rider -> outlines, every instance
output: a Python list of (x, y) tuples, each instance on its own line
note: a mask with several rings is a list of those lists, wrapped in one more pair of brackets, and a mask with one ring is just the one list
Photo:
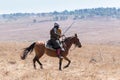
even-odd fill
[(50, 30), (50, 38), (53, 44), (53, 48), (56, 49), (56, 52), (59, 58), (63, 57), (61, 55), (61, 51), (64, 51), (64, 49), (62, 45), (61, 44), (60, 40), (58, 40), (62, 37), (61, 33), (61, 29), (59, 28), (59, 24), (58, 23), (54, 23), (54, 27)]

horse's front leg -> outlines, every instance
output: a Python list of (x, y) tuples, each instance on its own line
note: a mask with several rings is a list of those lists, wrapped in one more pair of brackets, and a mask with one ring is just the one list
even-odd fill
[(64, 59), (68, 61), (68, 63), (65, 67), (64, 65), (64, 68), (70, 67), (69, 66), (71, 62), (67, 57), (64, 57)]
[(59, 58), (59, 70), (63, 70), (61, 69), (63, 58)]

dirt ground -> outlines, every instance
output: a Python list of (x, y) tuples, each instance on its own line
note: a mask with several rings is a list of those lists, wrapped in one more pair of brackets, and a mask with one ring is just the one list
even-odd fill
[[(30, 43), (22, 42), (21, 43), (17, 42), (4, 42), (0, 43), (0, 80), (119, 80), (120, 78), (119, 74), (120, 74), (120, 53), (120, 46), (106, 45), (99, 45), (87, 44), (83, 44), (83, 47), (81, 48), (77, 48), (71, 51), (70, 52), (68, 56), (71, 61), (71, 63), (69, 67), (60, 71), (58, 69), (58, 58), (53, 58), (46, 55), (45, 55), (39, 60), (42, 62), (44, 69), (40, 69), (39, 65), (37, 63), (37, 67), (36, 71), (33, 67), (32, 60), (34, 56), (34, 52), (28, 56), (26, 60), (22, 60), (20, 59), (20, 55), (22, 52), (23, 48), (30, 45)], [(63, 66), (67, 64), (67, 63), (64, 59), (63, 62)]]
[[(35, 54), (34, 52), (28, 56), (26, 60), (22, 60), (20, 59), (20, 55), (25, 47), (28, 47), (32, 42), (40, 40), (47, 41), (49, 38), (49, 30), (53, 24), (54, 22), (33, 23), (29, 24), (28, 22), (22, 23), (17, 22), (7, 23), (0, 23), (0, 75), (0, 80), (120, 80), (120, 75), (119, 77), (120, 71), (120, 27), (119, 25), (120, 21), (118, 20), (78, 20), (80, 21), (76, 21), (72, 28), (64, 35), (69, 36), (74, 35), (74, 33), (77, 33), (79, 37), (82, 44), (82, 48), (75, 48), (74, 50), (74, 46), (71, 48), (68, 57), (71, 61), (71, 63), (69, 67), (60, 71), (58, 69), (58, 62), (59, 62), (58, 58), (53, 58), (46, 55), (45, 55), (39, 60), (42, 62), (43, 66), (44, 69), (40, 69), (39, 65), (37, 64), (37, 68), (36, 71), (33, 67), (33, 65), (32, 60)], [(59, 23), (64, 32), (65, 31), (72, 21), (60, 21)], [(67, 64), (67, 61), (63, 60), (63, 66)]]

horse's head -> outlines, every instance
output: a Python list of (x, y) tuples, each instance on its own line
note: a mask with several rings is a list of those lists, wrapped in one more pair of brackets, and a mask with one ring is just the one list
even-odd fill
[(78, 37), (76, 33), (75, 35), (72, 39), (74, 45), (75, 43), (75, 46), (80, 47), (78, 48), (82, 47), (82, 46)]
[(65, 41), (65, 43), (69, 48), (72, 44), (76, 44), (74, 45), (80, 48), (81, 46), (82, 48), (82, 46), (78, 37), (76, 33), (75, 36), (65, 38), (64, 43)]

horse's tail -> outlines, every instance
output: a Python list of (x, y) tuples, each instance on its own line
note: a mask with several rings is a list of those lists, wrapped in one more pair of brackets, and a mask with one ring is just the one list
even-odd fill
[(22, 60), (26, 59), (27, 54), (32, 52), (36, 43), (34, 43), (36, 42), (32, 43), (29, 47), (25, 48), (22, 55), (21, 54), (21, 58)]

